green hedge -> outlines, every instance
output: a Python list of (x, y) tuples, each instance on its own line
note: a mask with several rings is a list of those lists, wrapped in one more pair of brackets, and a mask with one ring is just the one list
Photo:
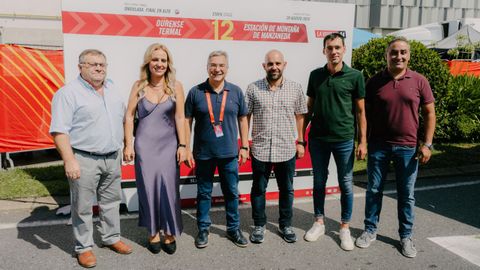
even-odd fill
[[(411, 53), (411, 57), (409, 68), (422, 74), (428, 79), (432, 88), (436, 101), (435, 101), (437, 120), (437, 125), (435, 133), (435, 140), (449, 142), (476, 142), (480, 141), (480, 126), (479, 122), (480, 114), (479, 103), (480, 79), (475, 77), (463, 76), (454, 77), (450, 73), (448, 68), (435, 51), (429, 49), (419, 42), (415, 41), (410, 41)], [(368, 43), (353, 51), (352, 60), (352, 66), (362, 72), (367, 80), (375, 74), (386, 67), (385, 50), (388, 44), (394, 37), (388, 35), (387, 37), (371, 39)]]
[(450, 114), (450, 118), (449, 125), (451, 134), (451, 138), (458, 140), (470, 142), (480, 142), (480, 78), (469, 75), (461, 75), (459, 76), (453, 76), (448, 85), (448, 98), (445, 98)]

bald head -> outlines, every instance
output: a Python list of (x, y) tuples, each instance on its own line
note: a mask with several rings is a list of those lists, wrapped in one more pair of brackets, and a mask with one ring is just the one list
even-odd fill
[(272, 83), (277, 81), (281, 81), (283, 78), (283, 71), (287, 63), (284, 61), (284, 57), (282, 53), (278, 50), (274, 49), (275, 50), (270, 50), (265, 56), (265, 60), (263, 64), (263, 67), (266, 72), (266, 76), (268, 81)]
[(284, 57), (282, 53), (278, 50), (274, 49), (266, 53), (265, 58), (265, 63), (268, 63), (270, 59), (281, 59), (282, 62), (284, 62)]

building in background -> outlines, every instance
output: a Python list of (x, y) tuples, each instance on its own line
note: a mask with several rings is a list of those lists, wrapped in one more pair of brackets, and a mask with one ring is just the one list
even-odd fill
[[(304, 1), (319, 2), (352, 3), (356, 5), (355, 20), (355, 27), (369, 31), (373, 33), (384, 35), (399, 30), (419, 26), (418, 39), (422, 39), (423, 35), (432, 35), (432, 37), (427, 37), (425, 43), (438, 41), (454, 33), (467, 23), (462, 19), (467, 18), (480, 18), (480, 0), (306, 0)], [(9, 44), (16, 44), (36, 47), (51, 48), (61, 48), (63, 43), (61, 31), (61, 0), (40, 1), (36, 0), (10, 0), (0, 3), (0, 43)], [(480, 28), (478, 20), (474, 28)], [(471, 20), (467, 24), (473, 24)]]
[(45, 49), (63, 49), (63, 38), (61, 29), (61, 0), (50, 0), (46, 1), (30, 0), (6, 0), (0, 2), (0, 44), (14, 44)]
[[(397, 30), (413, 27), (425, 24), (459, 20), (463, 18), (480, 18), (480, 0), (312, 0), (310, 1), (345, 3), (351, 3), (356, 5), (356, 10), (355, 27), (371, 31), (371, 32), (384, 35)], [(456, 27), (457, 30), (461, 27)], [(452, 33), (447, 33), (447, 36)]]

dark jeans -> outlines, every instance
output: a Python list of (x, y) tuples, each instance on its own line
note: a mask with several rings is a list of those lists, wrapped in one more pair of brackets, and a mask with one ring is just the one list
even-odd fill
[(196, 215), (197, 219), (197, 225), (199, 230), (208, 230), (211, 224), (211, 220), (209, 215), (209, 211), (211, 207), (211, 197), (213, 185), (213, 181), (215, 169), (218, 168), (218, 172), (220, 177), (220, 183), (225, 202), (226, 216), (226, 223), (227, 231), (234, 231), (239, 228), (240, 220), (238, 208), (239, 203), (238, 180), (239, 182), (238, 167), (238, 160), (235, 156), (234, 158), (228, 158), (204, 160), (196, 160), (197, 197), (197, 211)]
[(253, 157), (252, 158), (252, 162), (253, 182), (251, 191), (252, 215), (255, 226), (265, 226), (267, 219), (265, 212), (265, 194), (272, 168), (275, 174), (279, 191), (279, 226), (283, 228), (284, 227), (291, 226), (292, 212), (292, 207), (294, 198), (293, 181), (295, 170), (295, 157), (284, 162), (273, 163), (271, 162), (262, 162)]
[(317, 139), (311, 138), (309, 140), (309, 147), (312, 163), (314, 183), (313, 184), (313, 192), (314, 214), (316, 218), (323, 218), (325, 215), (324, 207), (325, 203), (326, 190), (326, 185), (328, 178), (328, 168), (331, 154), (333, 154), (337, 169), (338, 182), (341, 193), (341, 221), (345, 223), (349, 223), (352, 215), (353, 201), (353, 181), (354, 145), (354, 141), (350, 140), (341, 142), (323, 142)]
[(399, 224), (399, 232), (400, 238), (406, 238), (411, 236), (414, 220), (414, 206), (415, 202), (414, 195), (414, 188), (417, 176), (418, 162), (416, 158), (416, 147), (369, 143), (368, 148), (368, 162), (367, 166), (368, 180), (366, 195), (365, 220), (365, 230), (371, 233), (376, 232), (382, 206), (382, 200), (384, 187), (390, 162), (393, 161), (395, 170), (397, 194), (397, 209)]

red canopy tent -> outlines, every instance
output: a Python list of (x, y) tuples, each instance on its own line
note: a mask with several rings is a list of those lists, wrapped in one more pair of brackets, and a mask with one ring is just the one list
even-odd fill
[(462, 61), (456, 60), (452, 60), (447, 62), (450, 69), (451, 74), (456, 75), (460, 75), (467, 74), (476, 76), (480, 77), (480, 62)]
[(51, 118), (51, 101), (54, 94), (64, 83), (63, 51), (45, 50), (36, 49), (13, 45), (0, 44), (0, 105), (2, 109), (0, 115), (0, 153), (44, 149), (54, 147), (53, 141), (48, 132)]

